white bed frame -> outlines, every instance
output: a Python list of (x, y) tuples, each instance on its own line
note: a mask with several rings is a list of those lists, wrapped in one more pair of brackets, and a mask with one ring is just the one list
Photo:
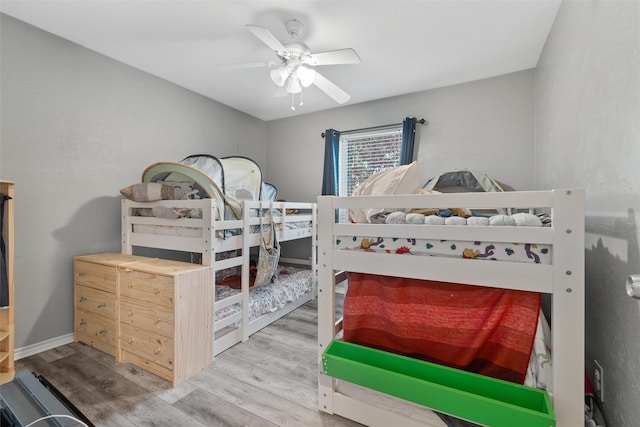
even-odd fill
[[(552, 302), (551, 311), (553, 392), (550, 396), (557, 427), (581, 427), (584, 422), (584, 191), (580, 189), (492, 193), (473, 193), (355, 197), (318, 197), (319, 315), (319, 410), (340, 415), (370, 426), (442, 426), (442, 421), (422, 406), (333, 378), (322, 373), (323, 352), (341, 330), (341, 320), (335, 316), (335, 288), (339, 271), (349, 271), (534, 291), (550, 294)], [(356, 236), (405, 237), (493, 242), (552, 244), (552, 265), (494, 261), (476, 261), (464, 259), (372, 253), (336, 249), (336, 236)], [(436, 208), (463, 207), (480, 209), (504, 207), (524, 209), (537, 208), (551, 208), (552, 227), (486, 227), (459, 226), (352, 224), (336, 222), (336, 209), (389, 208)]]
[[(214, 323), (213, 356), (217, 355), (239, 342), (247, 340), (251, 335), (317, 296), (316, 246), (316, 203), (243, 201), (243, 218), (236, 220), (218, 220), (215, 199), (189, 200), (165, 200), (153, 202), (136, 202), (123, 198), (122, 205), (122, 253), (133, 254), (136, 247), (158, 249), (201, 254), (201, 264), (213, 266), (211, 282), (213, 286), (216, 271), (232, 267), (241, 266), (241, 292), (236, 295), (214, 302), (214, 313), (238, 303), (242, 310)], [(275, 224), (277, 240), (283, 242), (310, 237), (311, 259), (280, 258), (281, 262), (306, 266), (312, 270), (312, 290), (296, 301), (291, 302), (281, 309), (250, 321), (249, 316), (250, 289), (249, 276), (250, 267), (249, 260), (250, 248), (258, 246), (260, 242), (259, 224), (270, 224), (273, 220)], [(202, 209), (202, 219), (192, 218), (167, 219), (134, 215), (137, 208), (152, 208), (156, 206), (175, 208)], [(149, 234), (135, 231), (135, 225), (163, 226), (178, 229), (189, 226), (198, 230), (199, 237), (186, 237), (175, 235)], [(232, 258), (216, 261), (216, 253), (238, 250), (239, 255)], [(280, 211), (282, 215), (268, 215), (262, 218), (259, 216), (272, 209)], [(225, 230), (243, 230), (240, 234), (225, 237)], [(305, 225), (297, 228), (289, 228), (290, 223), (299, 223)], [(287, 210), (296, 210), (298, 214), (287, 214)], [(232, 327), (237, 322), (241, 322), (239, 327)]]

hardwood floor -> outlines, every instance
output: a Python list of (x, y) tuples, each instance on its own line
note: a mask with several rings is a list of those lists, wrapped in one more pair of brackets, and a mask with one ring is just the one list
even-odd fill
[(317, 300), (314, 300), (252, 336), (248, 341), (234, 346), (217, 357), (207, 369), (179, 386), (172, 388), (169, 382), (127, 363), (119, 363), (112, 357), (85, 345), (74, 343), (16, 361), (16, 370), (30, 370), (42, 375), (54, 385), (98, 427), (185, 426), (297, 426), (359, 426), (359, 424), (341, 417), (328, 415), (317, 410)]

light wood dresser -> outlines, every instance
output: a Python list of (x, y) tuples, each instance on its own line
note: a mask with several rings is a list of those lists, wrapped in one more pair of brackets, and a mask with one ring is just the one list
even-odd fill
[[(115, 356), (118, 361), (131, 363), (170, 381), (175, 386), (207, 367), (212, 359), (213, 290), (211, 269), (207, 266), (154, 258), (132, 257), (122, 254), (98, 254), (75, 257), (76, 280), (87, 264), (106, 259), (116, 264), (112, 275), (101, 274), (116, 292), (93, 289), (86, 289), (86, 285), (76, 282), (76, 318), (84, 315), (95, 323), (91, 333), (82, 332), (80, 322), (76, 320), (76, 339)], [(80, 304), (91, 301), (93, 313)], [(111, 337), (108, 326), (115, 327), (115, 338)]]
[(75, 309), (74, 322), (75, 340), (89, 345), (117, 358), (119, 348), (118, 333), (119, 267), (143, 260), (145, 258), (117, 253), (107, 253), (74, 257), (74, 293)]

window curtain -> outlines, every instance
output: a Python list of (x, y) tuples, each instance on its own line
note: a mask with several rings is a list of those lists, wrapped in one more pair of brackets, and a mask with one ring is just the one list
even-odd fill
[(324, 166), (322, 188), (322, 195), (337, 195), (338, 175), (339, 142), (340, 136), (340, 132), (333, 129), (327, 129), (325, 132), (325, 143)]
[(400, 155), (400, 165), (406, 165), (410, 164), (413, 160), (414, 145), (415, 141), (415, 137), (416, 117), (412, 118), (406, 117), (403, 122), (403, 129), (401, 146)]

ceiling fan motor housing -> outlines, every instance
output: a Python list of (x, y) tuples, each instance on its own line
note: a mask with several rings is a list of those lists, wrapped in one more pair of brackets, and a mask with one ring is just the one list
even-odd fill
[(285, 45), (286, 51), (285, 55), (280, 57), (284, 60), (296, 58), (297, 59), (301, 59), (311, 54), (310, 50), (304, 43), (300, 42), (295, 42)]

